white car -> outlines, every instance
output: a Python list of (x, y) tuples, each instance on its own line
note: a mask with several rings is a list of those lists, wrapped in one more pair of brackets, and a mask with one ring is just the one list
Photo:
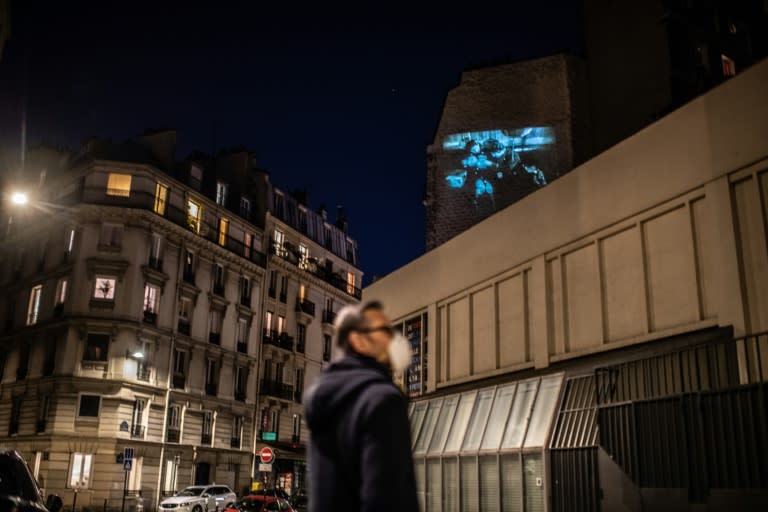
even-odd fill
[(161, 511), (188, 512), (212, 512), (216, 510), (221, 510), (235, 503), (236, 499), (236, 495), (229, 487), (221, 485), (209, 485), (205, 486), (190, 486), (179, 492), (173, 496), (162, 501), (159, 507)]

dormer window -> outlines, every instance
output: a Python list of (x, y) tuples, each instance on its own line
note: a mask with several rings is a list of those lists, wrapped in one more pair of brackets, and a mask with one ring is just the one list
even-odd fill
[(243, 196), (240, 201), (240, 216), (246, 219), (250, 221), (251, 204), (250, 200)]
[(130, 197), (131, 181), (132, 176), (129, 174), (109, 173), (107, 185), (107, 195), (113, 196), (126, 197)]
[(217, 181), (216, 190), (216, 202), (218, 205), (225, 206), (227, 198), (228, 190), (228, 184), (221, 181)]

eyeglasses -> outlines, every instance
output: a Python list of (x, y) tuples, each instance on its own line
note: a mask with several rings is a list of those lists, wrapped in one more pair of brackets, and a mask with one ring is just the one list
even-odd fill
[(380, 331), (384, 332), (391, 336), (395, 336), (396, 330), (393, 326), (389, 325), (384, 325), (382, 326), (365, 328), (360, 330), (360, 332), (365, 333), (369, 333), (373, 332)]

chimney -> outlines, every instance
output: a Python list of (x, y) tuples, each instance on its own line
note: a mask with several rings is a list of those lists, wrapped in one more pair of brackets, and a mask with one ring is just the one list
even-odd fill
[(138, 138), (138, 142), (149, 151), (152, 156), (159, 164), (165, 172), (172, 173), (175, 167), (176, 159), (176, 131), (172, 129), (164, 129), (162, 130), (148, 130)]
[(341, 205), (337, 205), (337, 210), (336, 227), (340, 228), (345, 234), (347, 231), (348, 225), (347, 221), (344, 207)]

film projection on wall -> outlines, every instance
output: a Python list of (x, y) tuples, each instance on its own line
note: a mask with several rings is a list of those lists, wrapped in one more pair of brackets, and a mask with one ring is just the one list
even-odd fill
[(458, 194), (467, 198), (469, 204), (473, 205), (479, 214), (489, 214), (505, 207), (548, 183), (553, 170), (547, 168), (555, 142), (554, 130), (550, 127), (526, 127), (518, 129), (499, 129), (458, 133), (446, 136), (443, 142), (444, 160), (444, 186), (450, 194)]

